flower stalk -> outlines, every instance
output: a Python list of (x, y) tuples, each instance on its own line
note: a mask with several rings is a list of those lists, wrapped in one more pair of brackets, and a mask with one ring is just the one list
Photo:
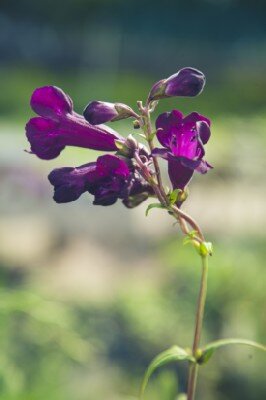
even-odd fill
[[(201, 256), (202, 262), (202, 271), (200, 287), (196, 314), (196, 318), (194, 336), (192, 351), (193, 356), (197, 359), (197, 355), (198, 355), (203, 323), (204, 312), (206, 300), (207, 292), (208, 265), (208, 256)], [(194, 400), (195, 396), (196, 387), (198, 374), (199, 364), (197, 363), (190, 363), (188, 383), (187, 396), (187, 400)]]

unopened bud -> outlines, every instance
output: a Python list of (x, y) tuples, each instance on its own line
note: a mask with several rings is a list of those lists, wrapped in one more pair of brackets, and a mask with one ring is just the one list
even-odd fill
[(134, 120), (133, 123), (134, 130), (135, 129), (140, 129), (140, 124), (138, 120)]
[(133, 157), (135, 152), (138, 148), (138, 143), (135, 138), (131, 135), (129, 135), (124, 141), (120, 140), (116, 140), (115, 142), (118, 149), (119, 154), (126, 157), (131, 158)]
[(206, 80), (204, 74), (200, 71), (193, 68), (188, 67), (180, 70), (175, 74), (166, 79), (161, 80), (153, 85), (149, 95), (149, 101), (158, 100), (163, 98), (177, 96), (188, 97), (192, 97), (196, 96), (201, 93), (204, 87)]
[(97, 125), (111, 121), (115, 121), (127, 118), (135, 115), (134, 111), (128, 106), (124, 104), (120, 103), (113, 103), (97, 101), (91, 101), (86, 107), (83, 113), (84, 118), (93, 125)]

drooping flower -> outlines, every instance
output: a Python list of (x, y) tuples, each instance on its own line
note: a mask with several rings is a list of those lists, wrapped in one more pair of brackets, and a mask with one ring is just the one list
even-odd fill
[(208, 141), (210, 137), (210, 120), (207, 118), (195, 112), (192, 113), (185, 117), (177, 110), (172, 110), (174, 111), (161, 114), (156, 121), (157, 137), (160, 143), (165, 148), (153, 150), (153, 155), (162, 157), (168, 161), (168, 172), (172, 185), (174, 189), (184, 189), (190, 181), (195, 170), (202, 174), (206, 173), (211, 167), (203, 158), (205, 154), (204, 146)]
[(152, 88), (149, 95), (149, 101), (158, 100), (164, 98), (177, 96), (186, 97), (192, 97), (196, 96), (201, 93), (204, 87), (206, 80), (204, 74), (200, 71), (193, 68), (188, 67), (180, 70), (175, 74), (166, 79), (163, 79), (155, 83)]
[(122, 140), (124, 139), (112, 129), (104, 125), (93, 126), (89, 123), (80, 115), (73, 111), (73, 103), (69, 96), (64, 93), (61, 89), (53, 86), (46, 86), (36, 89), (33, 93), (31, 99), (31, 107), (39, 116), (30, 119), (26, 126), (26, 134), (31, 146), (31, 152), (43, 159), (52, 159), (58, 156), (63, 149), (67, 146), (76, 146), (80, 147), (106, 151), (116, 151), (117, 149), (115, 142), (117, 139)]
[(96, 125), (108, 122), (109, 121), (115, 121), (131, 117), (136, 117), (136, 113), (128, 106), (122, 103), (113, 103), (98, 101), (91, 101), (86, 107), (83, 113), (84, 118), (92, 125)]
[(127, 207), (132, 208), (148, 198), (148, 193), (152, 191), (148, 186), (131, 166), (123, 159), (115, 155), (107, 155), (109, 154), (98, 157), (97, 161), (75, 168), (61, 168), (53, 170), (48, 177), (49, 181), (54, 187), (54, 200), (58, 203), (64, 203), (76, 200), (87, 191), (94, 196), (93, 204), (106, 206), (114, 204), (118, 199), (122, 199), (124, 203)]

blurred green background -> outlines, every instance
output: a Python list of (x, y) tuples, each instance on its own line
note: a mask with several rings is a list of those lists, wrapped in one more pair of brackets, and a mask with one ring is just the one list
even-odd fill
[[(77, 202), (64, 205), (55, 205), (46, 176), (55, 166), (75, 166), (96, 158), (96, 153), (82, 149), (66, 149), (58, 159), (46, 162), (24, 152), (28, 147), (23, 127), (30, 116), (29, 98), (35, 87), (49, 84), (61, 87), (73, 98), (76, 111), (81, 113), (85, 105), (93, 99), (124, 102), (134, 107), (137, 100), (144, 99), (152, 83), (175, 72), (181, 67), (190, 66), (201, 69), (207, 76), (206, 90), (199, 98), (163, 100), (156, 113), (176, 107), (186, 113), (195, 110), (212, 118), (212, 139), (208, 145), (207, 159), (216, 168), (205, 176), (195, 176), (190, 189), (190, 196), (185, 207), (200, 223), (216, 249), (211, 263), (203, 342), (228, 337), (240, 337), (265, 342), (266, 318), (265, 226), (266, 222), (265, 202), (266, 88), (266, 31), (265, 26), (266, 2), (257, 0), (153, 1), (94, 0), (34, 1), (2, 0), (0, 6), (0, 177), (1, 181), (0, 204), (1, 223), (0, 228), (0, 397), (4, 400), (135, 400), (144, 369), (154, 355), (176, 343), (184, 347), (191, 345), (200, 272), (198, 258), (191, 248), (184, 246), (177, 228), (161, 210), (154, 210), (145, 218), (145, 205), (128, 211), (120, 204), (110, 207), (92, 207), (90, 198), (84, 196)], [(218, 352), (207, 365), (201, 368), (197, 399), (212, 400), (264, 400), (266, 396), (265, 355), (249, 349), (236, 347)], [(174, 400), (186, 387), (187, 365), (165, 367), (152, 379), (147, 392), (147, 400)], [(128, 120), (111, 126), (126, 135), (133, 130)]]

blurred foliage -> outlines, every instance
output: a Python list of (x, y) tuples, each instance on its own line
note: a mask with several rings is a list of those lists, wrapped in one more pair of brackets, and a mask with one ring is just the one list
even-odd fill
[[(29, 101), (31, 94), (35, 88), (45, 85), (52, 85), (59, 86), (73, 98), (76, 111), (81, 113), (88, 102), (94, 99), (124, 102), (134, 107), (137, 100), (145, 100), (150, 89), (156, 78), (151, 78), (144, 74), (141, 76), (134, 73), (122, 73), (118, 75), (108, 73), (80, 71), (56, 72), (35, 68), (13, 68), (0, 68), (0, 82), (2, 90), (5, 96), (0, 96), (0, 116), (25, 121), (32, 115), (29, 106)], [(238, 73), (236, 77), (232, 71), (231, 76), (217, 77), (216, 82), (210, 82), (202, 95), (196, 98), (168, 99), (160, 103), (158, 108), (157, 113), (173, 107), (178, 107), (183, 111), (188, 113), (195, 109), (212, 118), (221, 115), (235, 115), (244, 116), (253, 114), (261, 114), (265, 112), (265, 104), (266, 80), (264, 75), (250, 76), (247, 82), (245, 73)]]
[[(61, 399), (128, 399), (137, 393), (140, 378), (152, 358), (159, 352), (175, 344), (190, 347), (194, 320), (195, 300), (197, 296), (200, 273), (197, 256), (187, 247), (170, 238), (161, 244), (157, 252), (165, 269), (163, 281), (159, 285), (152, 285), (119, 292), (111, 302), (70, 304), (44, 299), (19, 284), (14, 288), (1, 290), (0, 318), (1, 322), (1, 397), (9, 400), (52, 398)], [(264, 243), (260, 240), (242, 240), (233, 244), (226, 240), (215, 244), (215, 254), (210, 265), (209, 289), (203, 338), (203, 344), (220, 337), (241, 336), (263, 342), (265, 335), (265, 274), (264, 261), (266, 256)], [(258, 351), (246, 348), (231, 347), (217, 352), (210, 362), (201, 368), (201, 377), (199, 387), (199, 397), (204, 395), (205, 400), (233, 398), (260, 400), (266, 396), (264, 373), (265, 358)], [(159, 370), (152, 379), (147, 391), (147, 400), (174, 399), (178, 384), (180, 393), (185, 390), (187, 369), (185, 365), (170, 365)]]

